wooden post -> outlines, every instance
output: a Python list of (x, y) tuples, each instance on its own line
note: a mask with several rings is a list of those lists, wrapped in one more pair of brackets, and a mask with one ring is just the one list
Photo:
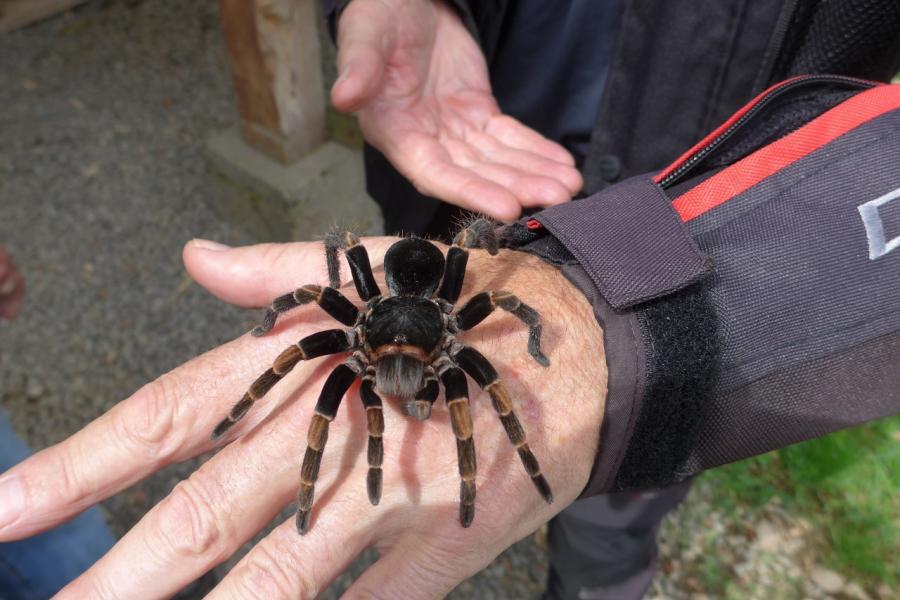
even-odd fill
[(223, 29), (231, 65), (243, 136), (248, 143), (269, 156), (285, 164), (292, 163), (321, 144), (325, 137), (325, 102), (321, 69), (316, 0), (219, 0)]

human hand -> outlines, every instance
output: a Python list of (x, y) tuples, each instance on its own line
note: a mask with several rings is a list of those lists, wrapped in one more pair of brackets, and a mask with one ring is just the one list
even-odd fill
[(568, 151), (513, 118), (502, 114), (492, 93), (484, 56), (456, 13), (443, 2), (420, 0), (353, 0), (340, 17), (337, 35), (339, 76), (330, 94), (335, 107), (344, 112), (357, 112), (363, 135), (422, 193), (506, 222), (518, 218), (523, 207), (547, 206), (565, 202), (582, 187), (582, 180)]
[(18, 270), (12, 258), (6, 251), (4, 247), (0, 245), (0, 319), (12, 320), (17, 317), (20, 311), (25, 287), (24, 279)]
[[(550, 506), (535, 492), (486, 395), (470, 384), (478, 474), (475, 519), (467, 530), (458, 521), (459, 482), (454, 437), (444, 402), (425, 423), (404, 416), (396, 404), (385, 398), (384, 469), (383, 495), (379, 506), (370, 506), (366, 491), (366, 417), (355, 386), (348, 394), (331, 426), (321, 468), (309, 532), (301, 538), (290, 518), (250, 551), (208, 597), (214, 598), (248, 597), (273, 599), (315, 596), (366, 547), (376, 546), (382, 557), (354, 583), (347, 597), (438, 598), (574, 500), (586, 484), (597, 448), (606, 390), (602, 337), (588, 302), (552, 267), (530, 255), (505, 250), (494, 257), (472, 251), (462, 299), (487, 289), (509, 289), (542, 313), (549, 368), (540, 367), (526, 352), (527, 329), (511, 315), (496, 313), (459, 339), (489, 356), (506, 383), (533, 450), (557, 500)], [(260, 372), (286, 347), (309, 333), (336, 326), (317, 307), (308, 305), (283, 316), (271, 333), (260, 338), (244, 335), (160, 377), (62, 443), (42, 451), (0, 477), (0, 541), (14, 540), (47, 529), (165, 466), (213, 449), (209, 433)], [(101, 560), (59, 594), (58, 598), (150, 598), (170, 595), (227, 558), (294, 500), (307, 427), (326, 374), (339, 362), (332, 358), (301, 363), (263, 398), (226, 436), (231, 441), (151, 511)], [(327, 281), (321, 244), (301, 243), (215, 250), (190, 242), (184, 249), (185, 264), (194, 278), (219, 298), (241, 306), (260, 306), (301, 284)], [(376, 266), (393, 238), (371, 238), (364, 241)], [(351, 286), (343, 286), (348, 296), (358, 303)]]

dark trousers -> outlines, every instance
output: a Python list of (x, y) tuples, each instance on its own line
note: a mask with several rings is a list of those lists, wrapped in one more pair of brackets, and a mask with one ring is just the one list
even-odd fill
[(656, 538), (662, 519), (686, 497), (691, 485), (690, 480), (671, 487), (640, 492), (625, 492), (596, 496), (575, 502), (552, 520), (549, 525), (550, 569), (545, 600), (637, 600), (644, 596), (658, 570), (658, 551)]

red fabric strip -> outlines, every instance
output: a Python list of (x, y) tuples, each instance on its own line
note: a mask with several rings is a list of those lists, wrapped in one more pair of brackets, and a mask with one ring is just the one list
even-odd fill
[(768, 177), (860, 125), (889, 111), (900, 108), (900, 85), (882, 85), (860, 93), (837, 106), (783, 138), (747, 156), (674, 200), (673, 205), (683, 221), (688, 221), (727, 201)]

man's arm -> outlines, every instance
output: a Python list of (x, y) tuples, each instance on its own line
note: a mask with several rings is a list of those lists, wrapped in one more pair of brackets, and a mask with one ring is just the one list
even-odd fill
[(509, 116), (502, 114), (492, 93), (485, 57), (455, 8), (444, 1), (417, 0), (354, 0), (341, 11), (336, 30), (338, 76), (330, 96), (337, 110), (356, 113), (366, 141), (374, 146), (423, 194), (506, 221), (517, 219), (523, 208), (548, 206), (566, 202), (581, 188), (582, 180), (568, 151)]
[[(379, 506), (371, 506), (366, 491), (366, 415), (356, 387), (351, 388), (331, 426), (317, 485), (316, 507), (308, 535), (299, 537), (290, 518), (250, 552), (209, 597), (314, 597), (366, 547), (377, 546), (383, 558), (354, 583), (350, 597), (439, 597), (574, 500), (585, 486), (597, 448), (604, 405), (605, 373), (601, 334), (586, 300), (553, 267), (528, 254), (504, 250), (496, 257), (472, 250), (461, 300), (483, 290), (508, 290), (540, 312), (544, 326), (543, 349), (552, 364), (544, 369), (528, 353), (528, 329), (513, 315), (499, 311), (459, 338), (489, 358), (506, 384), (533, 451), (557, 498), (549, 506), (535, 491), (487, 395), (469, 385), (478, 469), (475, 521), (465, 530), (458, 522), (459, 481), (454, 433), (443, 401), (425, 423), (404, 416), (399, 405), (385, 398), (383, 493)], [(300, 308), (280, 319), (271, 333), (262, 337), (244, 336), (191, 361), (151, 383), (65, 441), (43, 451), (0, 476), (0, 540), (16, 539), (49, 528), (164, 466), (217, 448), (208, 434), (259, 373), (288, 346), (307, 335), (336, 325), (315, 309)], [(112, 551), (60, 594), (59, 598), (154, 597), (172, 594), (233, 554), (296, 497), (304, 436), (319, 392), (336, 359), (323, 358), (296, 366), (227, 436), (228, 443), (139, 522)], [(243, 306), (261, 306), (301, 284), (327, 282), (322, 244), (303, 243), (230, 249), (195, 241), (185, 247), (184, 260), (192, 276), (221, 299)], [(391, 238), (364, 239), (382, 286), (381, 260)]]
[[(785, 82), (780, 103), (769, 91), (746, 107), (760, 118), (742, 120), (739, 128), (727, 123), (661, 173), (634, 178), (583, 200), (538, 213), (529, 228), (518, 227), (519, 243), (556, 262), (589, 298), (604, 329), (609, 371), (609, 389), (601, 450), (587, 493), (667, 485), (706, 469), (900, 411), (900, 219), (900, 87), (834, 77)], [(753, 108), (766, 97), (767, 111)]]

